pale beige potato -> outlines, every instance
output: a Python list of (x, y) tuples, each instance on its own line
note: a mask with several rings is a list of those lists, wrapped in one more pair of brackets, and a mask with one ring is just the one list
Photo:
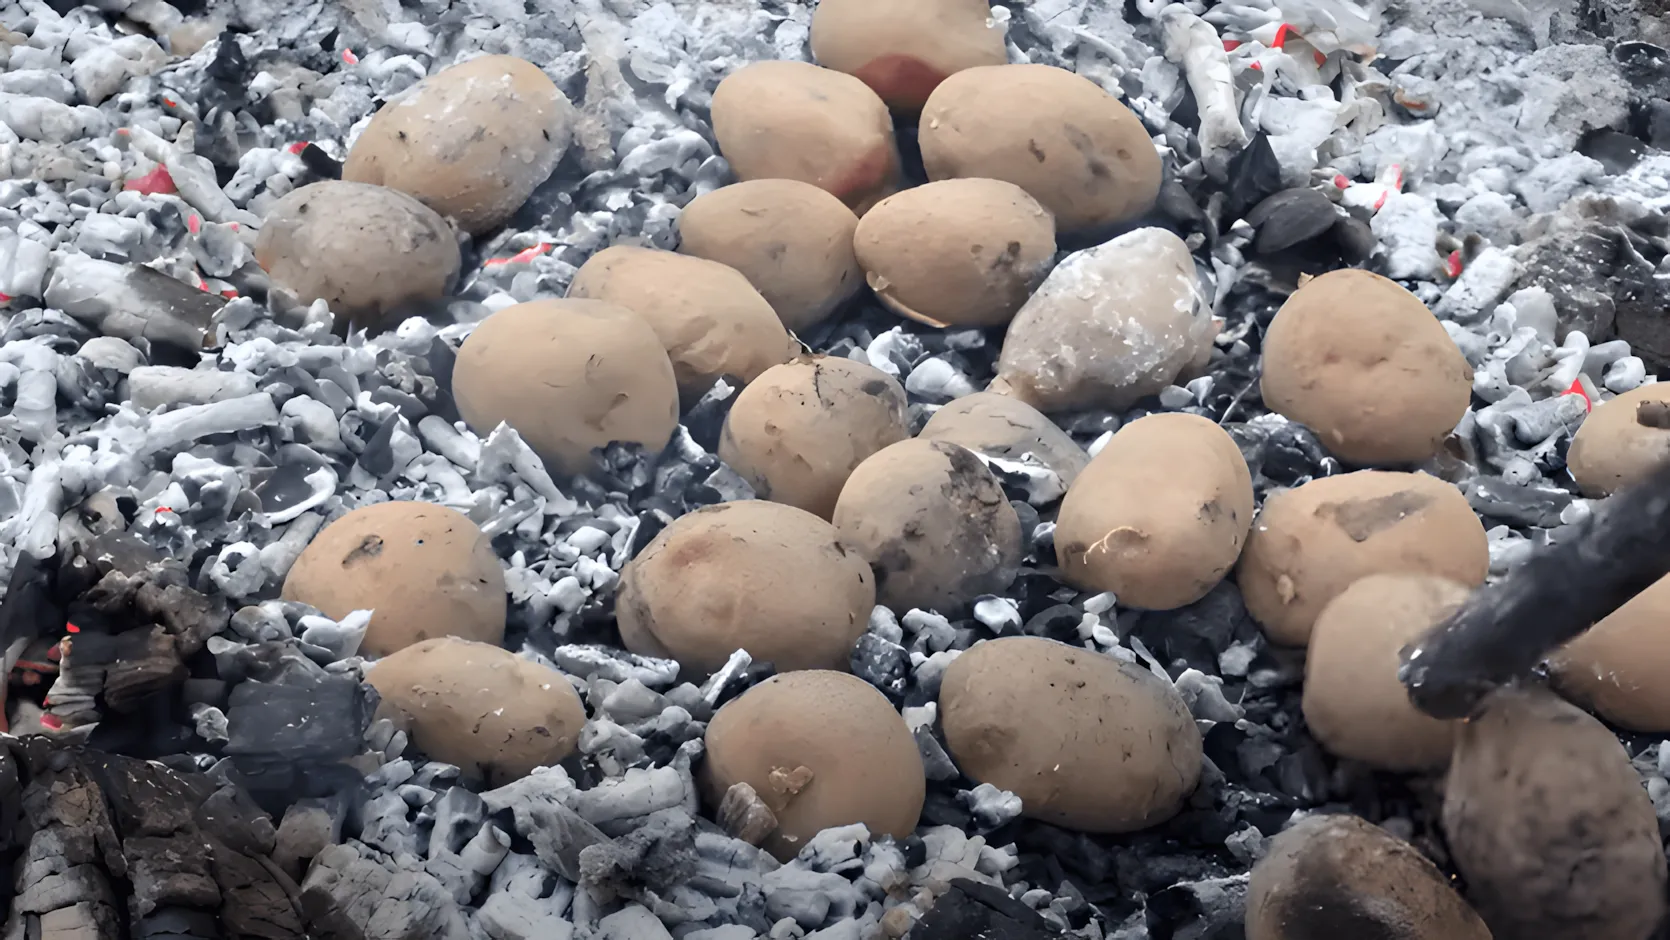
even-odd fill
[(1064, 431), (1038, 410), (1014, 397), (993, 392), (980, 392), (955, 399), (934, 412), (917, 436), (925, 440), (940, 440), (961, 445), (986, 457), (1018, 462), (1031, 459), (1054, 471), (1068, 488), (1091, 460), (1089, 455)]
[(1567, 465), (1584, 495), (1593, 498), (1603, 497), (1643, 479), (1670, 455), (1670, 383), (1653, 383), (1644, 385), (1594, 406), (1574, 437), (1567, 456)]
[(1113, 591), (1124, 606), (1165, 611), (1190, 604), (1205, 596), (1233, 567), (1246, 541), (1256, 508), (1250, 472), (1236, 442), (1212, 420), (1186, 413), (1157, 413), (1124, 425), (1092, 460), (1063, 498), (1054, 539), (1063, 580), (1085, 591)]
[(1202, 736), (1179, 692), (1147, 669), (1102, 654), (1037, 637), (1025, 636), (982, 641), (953, 660), (943, 676), (938, 702), (946, 745), (958, 768), (973, 779), (1017, 794), (1027, 817), (1082, 832), (1123, 833), (1148, 828), (1172, 817), (1199, 782), (1203, 753)]
[(1593, 711), (1612, 724), (1635, 732), (1670, 732), (1670, 684), (1664, 681), (1670, 667), (1670, 577), (1658, 580), (1550, 657), (1558, 688), (1568, 698)]
[(1007, 324), (1049, 271), (1056, 250), (1053, 216), (1019, 186), (996, 180), (955, 178), (908, 189), (880, 201), (859, 221), (854, 239), (857, 258), (877, 299), (899, 315), (934, 326), (985, 327)]
[(819, 0), (810, 19), (810, 44), (817, 64), (856, 76), (875, 91), (891, 109), (908, 115), (919, 112), (939, 83), (956, 71), (977, 66), (1002, 65), (1007, 59), (1003, 30), (993, 21), (988, 0), (921, 0), (907, 3), (884, 0)]

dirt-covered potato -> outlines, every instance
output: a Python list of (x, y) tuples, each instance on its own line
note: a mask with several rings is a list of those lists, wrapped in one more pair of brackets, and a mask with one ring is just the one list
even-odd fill
[(452, 636), (496, 644), (503, 639), (507, 604), (504, 573), (487, 537), (472, 520), (451, 508), (422, 502), (393, 501), (361, 507), (335, 520), (316, 535), (289, 571), (282, 590), (283, 597), (311, 605), (338, 620), (357, 609), (374, 611), (360, 649), (366, 656), (384, 656), (423, 640)]
[(1250, 872), (1245, 921), (1246, 940), (1316, 940), (1320, 938), (1397, 940), (1493, 940), (1483, 921), (1449, 885), (1447, 876), (1415, 848), (1376, 825), (1353, 815), (1311, 815), (1278, 834), (1269, 844), (1268, 853)]
[(887, 106), (865, 83), (850, 75), (798, 61), (764, 61), (749, 64), (721, 80), (713, 95), (711, 114), (714, 134), (722, 154), (740, 180), (791, 179), (809, 183), (832, 193), (860, 216), (876, 202), (897, 190), (901, 182), (900, 159)]
[(680, 252), (728, 265), (742, 273), (768, 302), (788, 329), (799, 332), (819, 324), (863, 287), (863, 273), (854, 255), (853, 236), (858, 220), (850, 208), (817, 185), (792, 179), (757, 179), (732, 184), (696, 197), (679, 215)]
[(1120, 411), (1176, 382), (1185, 370), (1209, 355), (1216, 328), (1188, 246), (1175, 234), (1162, 228), (1142, 228), (1069, 256), (1054, 268), (1008, 326), (991, 390), (1011, 394), (1046, 412), (1099, 408)]
[(862, 556), (828, 521), (790, 506), (759, 499), (719, 503), (682, 516), (659, 533), (623, 570), (615, 613), (625, 646), (634, 652), (674, 658), (689, 672), (700, 674), (719, 668), (736, 649), (745, 649), (756, 661), (774, 663), (779, 672), (808, 669), (847, 670), (853, 646), (866, 629), (876, 596), (874, 579)]
[(517, 57), (489, 54), (442, 69), (392, 99), (379, 110), (350, 149), (342, 171), (345, 180), (384, 185), (410, 194), (475, 235), (504, 223), (550, 175), (572, 140), (575, 110), (567, 98), (537, 66)]
[(1307, 726), (1319, 742), (1331, 753), (1389, 771), (1411, 772), (1441, 769), (1449, 760), (1454, 730), (1453, 722), (1437, 720), (1414, 708), (1398, 676), (1401, 649), (1452, 613), (1469, 595), (1469, 587), (1445, 578), (1421, 574), (1370, 574), (1352, 583), (1323, 607), (1312, 628), (1306, 658), (1302, 705)]
[(1473, 370), (1440, 323), (1419, 299), (1392, 280), (1367, 271), (1342, 268), (1305, 282), (1281, 307), (1265, 334), (1261, 392), (1267, 406), (1314, 431), (1327, 449), (1342, 460), (1359, 465), (1415, 464), (1432, 456), (1465, 413), (1471, 398)]
[(383, 320), (413, 302), (439, 299), (451, 290), (462, 264), (457, 239), (451, 225), (437, 213), (409, 195), (383, 186), (331, 180), (296, 188), (270, 207), (256, 241), (253, 256), (275, 284), (295, 293), (304, 306), (323, 298), (335, 314), (372, 331), (396, 325)]
[(873, 835), (904, 839), (914, 831), (925, 799), (925, 771), (912, 733), (887, 698), (863, 680), (842, 672), (815, 670), (776, 675), (750, 689), (718, 711), (706, 732), (707, 758), (701, 769), (701, 782), (710, 805), (716, 805), (733, 785), (747, 783), (775, 816), (777, 825), (761, 845), (784, 862), (796, 855), (808, 840), (826, 828), (864, 823)]
[(897, 381), (874, 367), (841, 357), (810, 355), (770, 368), (743, 389), (729, 411), (720, 438), (717, 455), (753, 486), (757, 497), (791, 505), (826, 519), (833, 513), (840, 491), (855, 467), (880, 450), (909, 437), (906, 394)]
[(1638, 481), (1670, 456), (1670, 383), (1650, 383), (1595, 406), (1574, 436), (1567, 458), (1567, 466), (1584, 494), (1592, 498), (1607, 496), (1618, 489)]
[(1614, 724), (1636, 732), (1670, 733), (1670, 684), (1665, 681), (1670, 665), (1670, 578), (1660, 579), (1561, 649), (1552, 659), (1559, 689), (1567, 696)]
[(1444, 790), (1442, 821), (1450, 852), (1467, 885), (1469, 898), (1497, 940), (1647, 940), (1665, 914), (1666, 863), (1653, 804), (1619, 739), (1600, 722), (1544, 689), (1511, 687), (1492, 693), (1480, 715), (1460, 724)]
[(522, 778), (539, 766), (553, 766), (573, 752), (587, 715), (570, 681), (560, 672), (512, 654), (499, 646), (447, 637), (425, 640), (381, 659), (367, 672), (366, 679), (404, 720), (412, 742), (430, 758), (456, 765), (496, 786)]
[(1003, 30), (993, 22), (988, 0), (925, 0), (903, 3), (880, 0), (819, 0), (810, 22), (810, 45), (817, 64), (853, 75), (873, 89), (893, 110), (908, 114), (919, 112), (934, 89), (949, 75), (968, 67), (1001, 65), (1007, 60)]
[(670, 358), (682, 393), (693, 398), (704, 394), (716, 379), (728, 373), (750, 382), (770, 367), (789, 360), (798, 349), (771, 307), (740, 272), (723, 264), (677, 253), (632, 246), (612, 246), (593, 255), (577, 270), (566, 295), (571, 298), (604, 300), (628, 308), (645, 319), (659, 337)]
[(1157, 151), (1139, 119), (1117, 99), (1089, 79), (1058, 67), (1036, 64), (1005, 64), (969, 68), (952, 74), (937, 86), (922, 109), (919, 140), (925, 168), (931, 180), (967, 177), (1003, 180), (1019, 185), (1053, 213), (1060, 233), (1096, 229), (1136, 219), (1155, 205), (1163, 174)]
[(959, 769), (974, 779), (1017, 794), (1027, 817), (1094, 834), (1129, 832), (1155, 825), (1173, 816), (1197, 784), (1202, 767), (1203, 739), (1180, 693), (1144, 667), (1048, 639), (1026, 636), (982, 641), (953, 660), (943, 676), (938, 702), (946, 744)]
[(1120, 429), (1081, 473), (1062, 501), (1054, 540), (1063, 579), (1082, 590), (1114, 592), (1124, 606), (1167, 611), (1200, 600), (1232, 569), (1246, 541), (1256, 507), (1250, 473), (1240, 449), (1226, 431), (1207, 418), (1185, 413), (1159, 413), (1138, 419)]
[(616, 441), (640, 445), (657, 454), (665, 445), (678, 423), (679, 393), (672, 366), (656, 333), (643, 318), (623, 307), (601, 301), (568, 299), (534, 301), (501, 309), (476, 326), (457, 353), (451, 387), (460, 415), (484, 438), (501, 422), (507, 422), (555, 469), (579, 475), (596, 469), (592, 451)]
[(1013, 397), (992, 392), (980, 392), (958, 398), (935, 411), (918, 435), (919, 439), (948, 441), (965, 447), (987, 457), (1013, 461), (1025, 461), (1028, 456), (1052, 470), (1061, 478), (1063, 486), (1069, 487), (1089, 462), (1089, 456), (1069, 435), (1036, 409)]
[(952, 614), (965, 608), (979, 595), (1003, 592), (1017, 575), (1023, 550), (1019, 519), (996, 478), (972, 451), (950, 442), (911, 439), (888, 446), (862, 462), (846, 479), (831, 518), (845, 540), (866, 557), (874, 571), (878, 601), (899, 613), (918, 608)]
[(1236, 577), (1247, 607), (1272, 642), (1295, 646), (1307, 645), (1317, 614), (1350, 584), (1369, 574), (1427, 574), (1447, 578), (1470, 588), (1482, 584), (1488, 569), (1488, 543), (1484, 528), (1461, 492), (1449, 483), (1426, 474), (1368, 470), (1318, 479), (1266, 497), (1241, 557)]
[(878, 202), (858, 223), (854, 241), (857, 257), (877, 298), (895, 313), (933, 326), (986, 327), (1007, 324), (1046, 275), (1055, 254), (1054, 223), (1048, 211), (1018, 186), (995, 179), (950, 179), (906, 190)]

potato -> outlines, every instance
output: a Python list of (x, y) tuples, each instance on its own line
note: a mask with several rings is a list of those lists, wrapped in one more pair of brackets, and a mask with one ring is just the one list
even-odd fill
[(1017, 575), (1023, 549), (1018, 517), (995, 477), (972, 451), (949, 442), (910, 440), (892, 444), (860, 463), (845, 482), (831, 518), (845, 540), (867, 558), (874, 572), (878, 601), (900, 613), (916, 607), (951, 615), (966, 608), (977, 596), (1004, 591)]
[(1585, 496), (1598, 499), (1639, 481), (1670, 455), (1670, 382), (1644, 385), (1595, 406), (1574, 437), (1567, 456), (1567, 466)]
[(992, 392), (980, 392), (958, 398), (936, 410), (918, 434), (919, 439), (945, 441), (961, 445), (989, 458), (1020, 461), (1029, 455), (1058, 474), (1064, 486), (1070, 486), (1090, 460), (1089, 455), (1067, 434), (1036, 409), (1013, 397)]
[(983, 641), (954, 659), (944, 674), (938, 700), (945, 742), (958, 767), (969, 777), (1017, 794), (1025, 816), (1086, 833), (1124, 833), (1155, 825), (1173, 816), (1196, 786), (1202, 767), (1203, 739), (1184, 701), (1174, 688), (1143, 667), (1048, 639), (1024, 636)]
[(1660, 579), (1550, 657), (1560, 691), (1613, 724), (1637, 732), (1670, 733), (1670, 687), (1663, 681), (1670, 664), (1670, 636), (1664, 627), (1670, 619), (1670, 578)]
[(1035, 64), (1004, 64), (968, 68), (950, 75), (931, 93), (921, 113), (919, 142), (926, 171), (931, 180), (965, 177), (1005, 180), (1022, 187), (1055, 216), (1058, 232), (1077, 232), (1111, 226), (1138, 218), (1155, 206), (1163, 174), (1158, 154), (1144, 126), (1129, 109), (1091, 80), (1059, 67)]
[(630, 246), (611, 246), (591, 256), (575, 274), (566, 295), (571, 298), (604, 300), (627, 308), (643, 317), (658, 335), (671, 360), (682, 395), (699, 399), (719, 376), (731, 374), (750, 382), (769, 367), (787, 361), (799, 350), (770, 306), (739, 272), (723, 264), (677, 253)]
[(1355, 815), (1310, 815), (1279, 834), (1269, 843), (1268, 854), (1253, 867), (1249, 881), (1245, 922), (1246, 940), (1307, 940), (1326, 937), (1384, 940), (1492, 940), (1491, 934), (1477, 914), (1451, 888), (1445, 875), (1414, 847)]
[(1189, 249), (1177, 235), (1163, 228), (1143, 228), (1064, 258), (1010, 322), (990, 390), (1010, 394), (1043, 411), (1054, 412), (1098, 408), (1120, 412), (1177, 381), (1185, 369), (1209, 355), (1216, 328)]
[(375, 687), (385, 703), (405, 719), (413, 743), (430, 758), (459, 766), (470, 776), (484, 778), (496, 787), (522, 778), (539, 766), (554, 766), (574, 751), (587, 715), (570, 681), (558, 671), (516, 656), (498, 646), (447, 637), (425, 640), (396, 652), (372, 665), (365, 680)]
[(722, 154), (743, 181), (774, 178), (799, 180), (829, 191), (861, 216), (871, 205), (900, 188), (900, 159), (887, 106), (866, 84), (850, 75), (798, 61), (765, 61), (748, 64), (721, 81), (713, 95), (711, 114), (714, 135)]
[(1307, 645), (1315, 618), (1329, 602), (1357, 579), (1372, 574), (1431, 574), (1474, 588), (1483, 583), (1488, 569), (1488, 546), (1484, 528), (1459, 489), (1427, 474), (1383, 471), (1360, 471), (1316, 480), (1266, 497), (1238, 565), (1237, 580), (1247, 607), (1272, 642), (1292, 646)]
[(784, 862), (794, 857), (810, 838), (827, 828), (864, 823), (872, 835), (904, 839), (914, 831), (925, 799), (925, 771), (913, 734), (885, 697), (865, 681), (844, 673), (818, 670), (774, 675), (721, 708), (709, 724), (706, 735), (707, 758), (699, 773), (709, 803), (716, 805), (730, 787), (741, 782), (750, 785), (776, 817), (777, 825), (762, 846)]
[(679, 518), (660, 532), (623, 570), (615, 612), (625, 646), (633, 652), (674, 658), (691, 673), (707, 673), (721, 666), (736, 649), (745, 649), (756, 661), (771, 661), (780, 672), (805, 669), (849, 670), (851, 653), (875, 604), (875, 581), (861, 555), (827, 521), (793, 507), (761, 500), (743, 500), (708, 506)]
[(308, 603), (337, 620), (356, 610), (374, 611), (360, 649), (365, 656), (384, 656), (423, 640), (450, 636), (496, 644), (503, 639), (507, 605), (504, 573), (487, 537), (469, 517), (444, 506), (410, 501), (394, 501), (363, 506), (335, 520), (317, 534), (291, 567), (282, 589), (283, 598)]
[(804, 331), (821, 323), (863, 287), (863, 273), (854, 255), (853, 236), (858, 220), (849, 207), (821, 188), (798, 180), (760, 179), (736, 183), (698, 196), (679, 215), (680, 252), (731, 266), (743, 274), (767, 301), (790, 331)]
[(508, 422), (551, 467), (572, 474), (585, 474), (596, 468), (593, 450), (618, 442), (641, 445), (654, 455), (664, 448), (678, 422), (679, 395), (673, 367), (653, 329), (640, 316), (625, 308), (599, 300), (543, 300), (514, 305), (490, 315), (472, 331), (458, 352), (452, 376), (452, 391), (460, 414), (479, 435), (487, 436), (501, 422)]
[(296, 188), (275, 202), (266, 215), (254, 248), (255, 259), (275, 284), (292, 291), (305, 306), (324, 298), (334, 313), (358, 327), (376, 331), (398, 325), (384, 319), (397, 319), (409, 303), (440, 299), (452, 290), (462, 264), (457, 239), (452, 227), (433, 210), (404, 193), (379, 186), (332, 180)]
[(1319, 742), (1331, 753), (1387, 771), (1414, 772), (1440, 769), (1448, 762), (1454, 735), (1454, 722), (1437, 720), (1414, 708), (1398, 676), (1401, 649), (1453, 613), (1470, 594), (1469, 587), (1445, 578), (1422, 574), (1372, 574), (1356, 580), (1324, 606), (1315, 621), (1309, 640), (1302, 705), (1307, 726)]
[(894, 378), (868, 365), (844, 358), (808, 355), (767, 370), (742, 390), (728, 413), (719, 441), (718, 456), (752, 485), (758, 498), (784, 503), (828, 519), (848, 477), (861, 462), (882, 449), (909, 437), (906, 394)]
[(1507, 687), (1492, 694), (1480, 715), (1460, 724), (1445, 787), (1442, 820), (1450, 852), (1467, 885), (1470, 900), (1498, 940), (1647, 940), (1665, 913), (1666, 860), (1652, 803), (1618, 738), (1595, 719), (1543, 689)]
[(988, 0), (923, 0), (904, 4), (885, 0), (819, 0), (810, 21), (810, 45), (817, 64), (853, 75), (873, 89), (893, 110), (909, 114), (919, 113), (932, 91), (946, 76), (966, 68), (1003, 64), (1007, 58), (1003, 30), (993, 22)]
[(1055, 254), (1054, 224), (1050, 214), (1021, 188), (998, 180), (958, 179), (931, 183), (895, 194), (879, 202), (858, 222), (854, 245), (868, 284), (882, 303), (899, 315), (934, 326), (984, 327), (1006, 325), (1047, 273)]
[(489, 54), (444, 68), (389, 101), (377, 112), (351, 148), (341, 171), (345, 180), (383, 185), (411, 194), (470, 233), (479, 235), (507, 221), (551, 174), (572, 140), (576, 111), (566, 97), (536, 65), (516, 57)]
[(1410, 464), (1429, 459), (1468, 410), (1474, 372), (1453, 340), (1422, 302), (1394, 281), (1366, 271), (1342, 268), (1305, 282), (1281, 307), (1265, 335), (1261, 390), (1266, 406), (1314, 431), (1331, 454), (1357, 465)]
[(1255, 506), (1250, 472), (1236, 442), (1212, 420), (1186, 413), (1160, 413), (1141, 418), (1121, 428), (1090, 463), (1063, 499), (1054, 538), (1063, 580), (1085, 591), (1113, 591), (1124, 606), (1166, 611), (1190, 604), (1205, 596), (1231, 570), (1246, 541)]

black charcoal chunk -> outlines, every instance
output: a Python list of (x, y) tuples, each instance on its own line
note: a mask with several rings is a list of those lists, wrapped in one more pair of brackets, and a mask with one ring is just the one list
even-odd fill
[(1003, 889), (962, 878), (951, 880), (950, 888), (906, 935), (906, 940), (966, 940), (977, 937), (983, 940), (1044, 940), (1062, 936), (1062, 932), (1053, 928), (1042, 916), (1008, 894)]

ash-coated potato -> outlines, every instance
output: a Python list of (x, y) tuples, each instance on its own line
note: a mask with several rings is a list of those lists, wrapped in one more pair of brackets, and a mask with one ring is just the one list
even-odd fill
[(1054, 214), (1058, 232), (1079, 232), (1127, 222), (1149, 211), (1156, 202), (1162, 179), (1161, 161), (1147, 131), (1131, 110), (1091, 80), (1061, 68), (1037, 64), (1004, 64), (969, 68), (948, 76), (930, 95), (921, 113), (919, 139), (924, 165), (931, 180), (967, 177), (1005, 180), (1023, 188)]
[(761, 846), (783, 861), (793, 858), (808, 841), (823, 829), (865, 823), (871, 834), (903, 840), (914, 831), (925, 800), (925, 772), (917, 745), (907, 725), (885, 697), (863, 680), (842, 672), (816, 670), (774, 675), (721, 708), (707, 727), (707, 755), (700, 778), (710, 805), (717, 805), (731, 785), (747, 782), (776, 817), (777, 825)]
[(508, 422), (541, 457), (563, 472), (582, 475), (596, 468), (592, 450), (617, 442), (637, 444), (656, 454), (664, 447), (678, 423), (679, 391), (672, 366), (655, 332), (643, 318), (622, 306), (594, 300), (565, 299), (524, 302), (493, 313), (475, 328), (458, 351), (451, 387), (460, 415), (483, 438), (501, 422)]
[(1487, 926), (1450, 885), (1447, 877), (1417, 849), (1378, 826), (1356, 816), (1327, 814), (1309, 816), (1272, 838), (1266, 856), (1254, 866), (1249, 880), (1245, 922), (1246, 940), (1315, 940), (1326, 937), (1384, 940), (1493, 940)]
[(1493, 692), (1480, 715), (1460, 724), (1445, 786), (1442, 821), (1450, 853), (1467, 885), (1468, 897), (1497, 940), (1647, 940), (1665, 914), (1666, 863), (1653, 804), (1619, 739), (1600, 722), (1545, 689), (1509, 687)]
[(1594, 406), (1574, 437), (1567, 458), (1567, 465), (1584, 495), (1593, 498), (1603, 497), (1642, 479), (1670, 455), (1670, 383), (1653, 383), (1644, 385)]
[(722, 666), (736, 649), (745, 649), (755, 661), (774, 663), (779, 672), (809, 669), (848, 670), (853, 647), (866, 629), (876, 596), (874, 579), (863, 557), (828, 521), (790, 506), (762, 500), (741, 500), (709, 506), (680, 517), (658, 534), (623, 570), (615, 612), (624, 644), (632, 652), (674, 658), (690, 673), (704, 674)]
[(1449, 483), (1426, 474), (1368, 470), (1317, 479), (1267, 496), (1242, 554), (1236, 577), (1247, 607), (1272, 642), (1292, 646), (1306, 646), (1318, 613), (1354, 581), (1371, 574), (1410, 573), (1444, 577), (1471, 588), (1483, 584), (1489, 565), (1488, 543), (1484, 528), (1461, 492)]
[(866, 84), (851, 75), (798, 61), (765, 61), (748, 64), (721, 81), (713, 95), (711, 117), (718, 148), (740, 180), (791, 179), (813, 184), (837, 197), (860, 216), (876, 202), (897, 190), (901, 182), (900, 160), (888, 106)]
[(1119, 833), (1136, 831), (1170, 819), (1196, 787), (1202, 767), (1203, 739), (1180, 693), (1144, 667), (1040, 637), (1022, 636), (983, 641), (956, 657), (944, 673), (938, 703), (946, 744), (959, 769), (972, 778), (1017, 794), (1027, 817), (1087, 833)]
[(1660, 579), (1558, 651), (1551, 659), (1559, 689), (1569, 698), (1595, 712), (1614, 725), (1638, 732), (1670, 733), (1670, 683), (1664, 682), (1670, 663), (1670, 578)]
[(566, 97), (536, 65), (512, 56), (488, 55), (447, 67), (411, 87), (379, 109), (350, 150), (342, 169), (344, 180), (383, 185), (409, 193), (474, 235), (504, 223), (550, 175), (572, 140), (575, 109)]
[(405, 193), (370, 184), (329, 180), (298, 187), (275, 202), (266, 215), (254, 249), (254, 257), (275, 284), (294, 292), (304, 306), (323, 298), (335, 313), (359, 327), (375, 330), (396, 325), (384, 322), (386, 315), (395, 314), (408, 303), (439, 299), (451, 290), (460, 270), (460, 253), (454, 229), (439, 214)]
[(899, 315), (934, 326), (987, 327), (1007, 324), (1049, 271), (1055, 252), (1054, 221), (1049, 212), (1017, 185), (996, 180), (952, 178), (902, 191), (879, 202), (858, 222), (854, 241), (857, 257), (878, 300)]
[(1121, 428), (1081, 473), (1062, 501), (1054, 540), (1063, 579), (1082, 590), (1114, 592), (1124, 606), (1165, 611), (1190, 604), (1205, 596), (1232, 569), (1246, 541), (1256, 507), (1250, 473), (1240, 449), (1226, 431), (1207, 418), (1185, 413), (1162, 413), (1145, 416)]
[(758, 498), (784, 503), (828, 519), (849, 476), (859, 464), (882, 449), (909, 437), (906, 394), (896, 379), (871, 366), (841, 357), (807, 355), (767, 370), (739, 393), (724, 422), (717, 455), (752, 485)]
[(1019, 519), (996, 478), (972, 451), (949, 442), (912, 439), (893, 444), (865, 460), (847, 477), (831, 518), (845, 540), (866, 557), (874, 571), (878, 601), (901, 614), (914, 607), (949, 614), (965, 609), (978, 595), (1003, 592), (1017, 576), (1023, 550)]
[(988, 0), (926, 0), (904, 3), (887, 0), (819, 0), (811, 19), (809, 40), (817, 64), (856, 76), (875, 91), (893, 110), (911, 115), (920, 111), (934, 89), (949, 75), (966, 68), (1004, 64), (1007, 58), (1003, 30), (993, 21)]
[(366, 681), (376, 688), (386, 706), (394, 708), (405, 720), (413, 743), (431, 759), (453, 764), (497, 787), (519, 779), (541, 766), (554, 766), (573, 752), (586, 719), (584, 707), (569, 680), (561, 672), (517, 656), (495, 645), (451, 638), (437, 638), (419, 642), (380, 660), (367, 672)]
[(1090, 461), (1089, 455), (1064, 431), (1038, 410), (1014, 397), (993, 392), (980, 392), (958, 398), (936, 410), (919, 433), (918, 439), (945, 441), (961, 445), (987, 457), (1021, 462), (1028, 455), (1056, 473), (1064, 486), (1070, 486)]
[(691, 399), (701, 396), (720, 375), (731, 374), (750, 382), (771, 366), (787, 361), (798, 349), (771, 307), (740, 272), (725, 265), (692, 256), (633, 246), (612, 246), (593, 255), (577, 270), (566, 295), (571, 298), (603, 300), (628, 308), (645, 319), (659, 337), (670, 359), (682, 393)]
[(1305, 283), (1280, 307), (1265, 336), (1261, 390), (1266, 406), (1311, 429), (1334, 456), (1356, 465), (1391, 465), (1417, 463), (1433, 456), (1466, 411), (1471, 398), (1473, 369), (1437, 319), (1417, 297), (1393, 281), (1368, 271), (1345, 269), (1328, 272)]
[(505, 576), (489, 539), (472, 520), (451, 508), (422, 502), (392, 501), (361, 507), (333, 521), (315, 536), (289, 571), (282, 590), (283, 598), (310, 604), (336, 620), (356, 610), (374, 611), (360, 649), (364, 656), (384, 656), (423, 640), (450, 636), (496, 644), (503, 639), (507, 605)]
[(737, 183), (697, 196), (679, 215), (680, 252), (728, 265), (742, 273), (769, 303), (788, 330), (803, 331), (822, 322), (863, 287), (863, 272), (854, 256), (853, 235), (859, 221), (850, 208), (829, 193), (810, 183), (788, 179), (757, 179)]
[(1371, 574), (1352, 583), (1321, 610), (1313, 625), (1306, 658), (1302, 708), (1310, 732), (1329, 752), (1382, 770), (1406, 772), (1437, 770), (1449, 762), (1455, 723), (1436, 719), (1414, 708), (1398, 676), (1401, 649), (1458, 609), (1471, 592), (1467, 586), (1438, 576), (1419, 574)]

